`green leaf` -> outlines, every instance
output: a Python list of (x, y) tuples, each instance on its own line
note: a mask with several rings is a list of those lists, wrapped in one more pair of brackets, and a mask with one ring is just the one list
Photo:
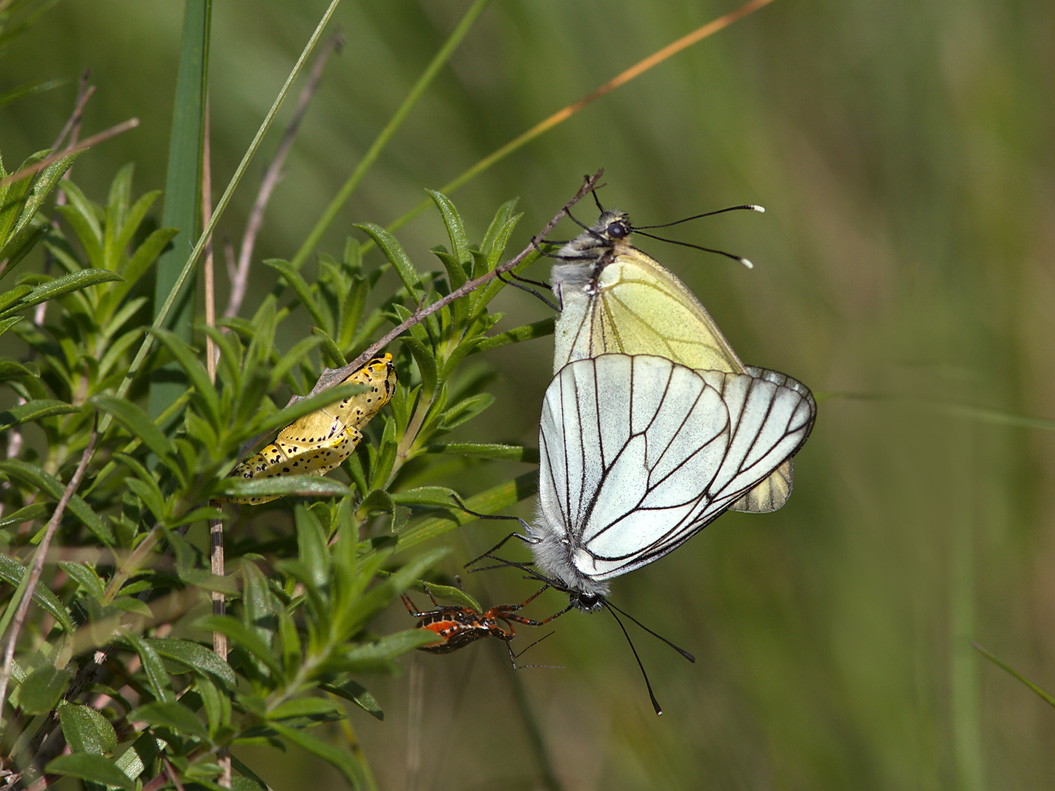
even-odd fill
[(236, 675), (229, 665), (216, 654), (213, 650), (193, 641), (173, 638), (146, 638), (147, 642), (163, 659), (174, 662), (200, 674), (207, 674), (218, 680), (227, 688), (233, 688), (237, 682)]
[(282, 678), (282, 670), (274, 656), (271, 648), (260, 639), (256, 634), (243, 624), (231, 616), (220, 616), (208, 615), (195, 622), (195, 627), (209, 631), (218, 631), (225, 635), (240, 649), (244, 650), (252, 657), (258, 660), (278, 677)]
[(278, 722), (270, 721), (267, 726), (274, 730), (280, 736), (330, 764), (340, 771), (351, 785), (357, 789), (365, 785), (362, 770), (350, 751), (338, 748), (312, 735)]
[(0, 529), (26, 522), (31, 522), (43, 518), (52, 512), (51, 508), (41, 503), (36, 503), (21, 508), (16, 511), (4, 514), (0, 521)]
[(315, 588), (319, 589), (326, 585), (330, 570), (330, 557), (326, 544), (326, 537), (317, 519), (302, 503), (295, 509), (295, 523), (297, 532), (298, 552), (298, 557), (310, 575), (311, 582)]
[(346, 653), (343, 658), (346, 663), (346, 668), (351, 671), (367, 672), (379, 670), (390, 660), (424, 645), (434, 644), (435, 634), (427, 634), (428, 630), (412, 629), (388, 635), (376, 641), (355, 647)]
[(422, 279), (398, 241), (385, 229), (373, 223), (359, 223), (354, 225), (368, 234), (381, 249), (395, 268), (400, 279), (410, 295), (416, 300), (420, 300), (424, 294), (424, 290), (421, 285)]
[(329, 332), (334, 330), (322, 314), (307, 282), (302, 275), (285, 260), (281, 259), (267, 259), (262, 262), (281, 273), (288, 284), (293, 290), (301, 303), (309, 313), (316, 325), (325, 329)]
[[(16, 459), (0, 460), (0, 472), (49, 496), (56, 501), (61, 498), (65, 485), (38, 467)], [(108, 526), (91, 509), (79, 495), (74, 494), (68, 503), (68, 508), (100, 541), (109, 546), (113, 544), (114, 537)]]
[(152, 329), (152, 333), (167, 350), (171, 353), (187, 376), (193, 386), (196, 393), (200, 396), (208, 411), (208, 416), (214, 426), (220, 424), (220, 407), (216, 389), (211, 382), (207, 371), (191, 347), (174, 333), (165, 329)]
[(988, 659), (1020, 682), (1051, 706), (1055, 707), (1055, 697), (1054, 697), (1032, 682), (1027, 679), (1020, 673), (988, 651), (977, 643), (972, 641), (972, 646)]
[[(34, 590), (33, 600), (53, 617), (54, 617), (67, 633), (73, 633), (76, 628), (68, 611), (60, 599), (49, 589), (42, 585), (37, 585)], [(0, 578), (12, 586), (19, 586), (26, 572), (26, 568), (6, 554), (0, 552)]]
[(352, 702), (377, 719), (383, 721), (384, 713), (377, 700), (366, 688), (354, 681), (347, 681), (339, 685), (324, 684), (320, 685), (322, 689)]
[(429, 445), (424, 448), (425, 453), (435, 453), (462, 456), (485, 459), (517, 461), (534, 464), (539, 462), (538, 449), (516, 445), (510, 445), (494, 443), (451, 443), (449, 444), (435, 444)]
[(46, 765), (45, 773), (75, 777), (109, 786), (116, 786), (130, 791), (134, 790), (134, 784), (128, 776), (115, 765), (114, 761), (103, 756), (87, 753), (73, 753), (55, 758)]
[(89, 398), (88, 403), (96, 405), (102, 410), (112, 415), (131, 435), (140, 439), (149, 450), (159, 457), (173, 463), (177, 461), (176, 449), (173, 444), (138, 405), (130, 401), (103, 394), (99, 394)]
[(392, 500), (396, 503), (406, 505), (437, 505), (441, 507), (451, 507), (454, 502), (453, 497), (457, 493), (452, 489), (436, 486), (425, 486), (391, 494)]
[(473, 351), (478, 352), (491, 350), (515, 343), (552, 335), (554, 330), (555, 319), (551, 317), (501, 333), (491, 336), (480, 341)]
[(19, 705), (23, 712), (33, 715), (48, 713), (56, 707), (72, 676), (69, 670), (55, 668), (54, 664), (46, 663), (29, 674), (19, 689)]
[(64, 702), (59, 706), (58, 713), (63, 734), (71, 750), (76, 753), (106, 754), (114, 750), (117, 743), (116, 733), (112, 725), (97, 710), (82, 704)]
[(99, 283), (110, 282), (123, 279), (115, 273), (100, 269), (84, 269), (76, 272), (69, 273), (49, 281), (38, 286), (21, 300), (20, 308), (29, 307)]
[[(453, 253), (459, 262), (463, 264), (469, 261), (469, 254), (468, 250), (469, 244), (463, 223), (453, 203), (443, 193), (433, 190), (425, 190), (440, 211), (450, 239)], [(452, 282), (452, 286), (456, 288), (462, 284)]]
[(442, 428), (447, 429), (452, 429), (474, 418), (494, 403), (495, 399), (491, 393), (480, 393), (462, 400), (445, 412), (442, 421)]
[(175, 701), (167, 701), (145, 704), (129, 714), (129, 719), (133, 721), (143, 721), (155, 727), (167, 728), (182, 736), (193, 736), (205, 741), (209, 740), (208, 732), (203, 722), (185, 706)]
[(172, 690), (171, 680), (163, 662), (150, 644), (142, 637), (127, 630), (121, 630), (122, 636), (138, 654), (141, 660), (149, 682), (156, 698), (162, 701), (174, 701), (174, 696)]
[(105, 584), (93, 567), (89, 565), (64, 561), (60, 561), (58, 565), (88, 593), (92, 598), (101, 602), (105, 595)]
[(70, 404), (55, 400), (34, 400), (0, 412), (0, 432), (26, 422), (39, 420), (51, 416), (77, 412), (78, 408)]
[(268, 714), (268, 720), (288, 719), (298, 717), (331, 719), (338, 718), (343, 718), (343, 711), (340, 705), (331, 700), (315, 697), (308, 697), (288, 701), (278, 706)]
[(236, 498), (267, 496), (277, 497), (290, 496), (319, 497), (341, 497), (355, 493), (349, 487), (334, 480), (315, 475), (289, 475), (287, 476), (253, 480), (233, 478), (225, 479), (223, 487), (216, 495), (228, 498)]

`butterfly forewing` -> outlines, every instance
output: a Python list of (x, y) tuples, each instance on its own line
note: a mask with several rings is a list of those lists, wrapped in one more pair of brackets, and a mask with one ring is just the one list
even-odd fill
[[(610, 353), (659, 355), (694, 370), (711, 370), (742, 374), (753, 370), (744, 365), (700, 301), (674, 274), (625, 239), (612, 238), (607, 231), (610, 223), (621, 219), (630, 225), (625, 213), (605, 212), (594, 227), (570, 246), (569, 257), (554, 266), (553, 281), (563, 309), (555, 327), (554, 373), (570, 362)], [(791, 462), (786, 462), (731, 506), (734, 511), (767, 512), (779, 509), (789, 497), (793, 480)]]
[(545, 523), (562, 528), (570, 545), (571, 561), (579, 572), (595, 580), (611, 579), (668, 553), (696, 533), (794, 454), (805, 440), (812, 423), (813, 403), (796, 388), (746, 374), (694, 371), (660, 357), (615, 354), (577, 361), (563, 368), (547, 390), (541, 428), (540, 506)]

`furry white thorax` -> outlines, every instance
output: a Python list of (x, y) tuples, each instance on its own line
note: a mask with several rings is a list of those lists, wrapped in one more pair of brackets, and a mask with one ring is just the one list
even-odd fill
[(575, 605), (586, 610), (595, 610), (603, 606), (600, 602), (609, 594), (609, 583), (592, 579), (577, 568), (574, 559), (574, 551), (568, 539), (563, 525), (552, 525), (548, 523), (540, 506), (533, 524), (528, 526), (529, 539), (534, 558), (534, 565), (543, 575), (555, 578), (570, 594)]

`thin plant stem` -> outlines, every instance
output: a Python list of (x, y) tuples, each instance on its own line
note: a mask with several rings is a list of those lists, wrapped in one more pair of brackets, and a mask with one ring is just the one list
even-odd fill
[(327, 207), (290, 262), (292, 268), (299, 269), (318, 244), (323, 234), (335, 219), (363, 178), (441, 69), (445, 65), (491, 0), (476, 0), (432, 60), (388, 122), (378, 135), (359, 163)]
[[(636, 63), (586, 95), (562, 108), (505, 144), (439, 189), (443, 194), (449, 194), (505, 158), (607, 94), (636, 78), (692, 45), (709, 37), (768, 4), (774, 0), (752, 0), (739, 8), (704, 25)], [(394, 230), (400, 227), (430, 206), (430, 201), (426, 199), (390, 224), (386, 229)]]
[[(151, 329), (157, 329), (163, 326), (184, 284), (201, 255), (219, 220), (223, 215), (252, 160), (259, 149), (294, 81), (300, 73), (341, 0), (332, 0), (325, 11), (265, 117), (217, 204), (209, 225), (204, 228), (175, 282), (166, 300), (155, 316)], [(118, 398), (124, 398), (155, 342), (154, 333), (147, 332), (125, 376), (113, 394)], [(100, 431), (105, 432), (112, 418), (107, 413), (100, 421)]]
[(6, 691), (11, 675), (15, 646), (42, 572), (47, 553), (69, 502), (79, 485), (92, 458), (99, 435), (97, 418), (87, 445), (76, 469), (59, 500), (54, 513), (48, 523), (34, 557), (33, 562), (22, 587), (22, 596), (10, 628), (4, 652), (3, 668), (0, 672), (0, 725), (3, 725), (3, 706), (6, 699)]

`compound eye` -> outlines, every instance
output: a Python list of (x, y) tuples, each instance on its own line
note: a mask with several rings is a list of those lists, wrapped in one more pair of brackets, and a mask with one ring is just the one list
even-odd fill
[(610, 237), (618, 239), (622, 239), (630, 234), (630, 230), (626, 223), (620, 220), (610, 223), (606, 229), (606, 233)]

